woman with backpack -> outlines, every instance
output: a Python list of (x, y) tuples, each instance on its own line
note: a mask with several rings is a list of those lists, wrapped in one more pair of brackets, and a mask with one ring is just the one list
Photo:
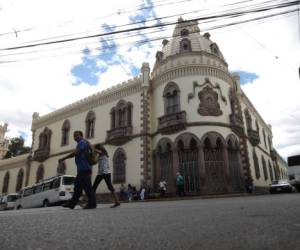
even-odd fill
[(109, 167), (108, 153), (104, 147), (99, 145), (94, 146), (94, 151), (99, 154), (98, 169), (98, 173), (96, 177), (93, 185), (93, 189), (95, 193), (98, 186), (103, 179), (104, 179), (105, 182), (113, 197), (114, 203), (115, 204), (110, 207), (113, 208), (121, 205), (120, 204), (118, 197), (112, 184), (111, 177), (111, 173)]

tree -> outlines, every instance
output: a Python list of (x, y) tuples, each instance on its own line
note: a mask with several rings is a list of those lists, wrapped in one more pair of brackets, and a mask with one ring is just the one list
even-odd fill
[(24, 146), (24, 139), (21, 137), (14, 137), (9, 140), (9, 143), (8, 150), (4, 158), (5, 159), (13, 157), (27, 153), (30, 151), (30, 147), (28, 147)]

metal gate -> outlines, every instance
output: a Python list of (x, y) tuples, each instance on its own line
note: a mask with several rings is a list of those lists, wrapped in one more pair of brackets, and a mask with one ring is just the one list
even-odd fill
[(228, 150), (228, 154), (230, 173), (231, 181), (233, 190), (236, 191), (240, 191), (242, 190), (242, 186), (240, 168), (238, 154), (239, 153), (238, 150), (235, 150), (229, 147)]
[(179, 150), (178, 154), (179, 162), (179, 168), (180, 172), (184, 178), (184, 182), (185, 192), (187, 193), (196, 192), (200, 191), (199, 171), (198, 164), (198, 153), (197, 148), (193, 150)]
[(211, 192), (215, 193), (222, 192), (226, 192), (225, 178), (224, 173), (224, 166), (223, 153), (221, 149), (219, 148), (212, 148), (208, 147), (210, 148), (204, 148), (204, 152), (205, 166), (207, 181), (206, 183), (208, 191)]

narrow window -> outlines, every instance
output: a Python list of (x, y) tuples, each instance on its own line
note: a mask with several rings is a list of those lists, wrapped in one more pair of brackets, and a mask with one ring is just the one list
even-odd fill
[(64, 121), (62, 128), (62, 139), (61, 144), (62, 146), (67, 145), (69, 144), (69, 140), (70, 128), (70, 124), (69, 120), (65, 120), (67, 121)]
[(96, 119), (95, 113), (92, 111), (91, 111), (87, 114), (86, 121), (86, 138), (94, 138), (95, 121)]

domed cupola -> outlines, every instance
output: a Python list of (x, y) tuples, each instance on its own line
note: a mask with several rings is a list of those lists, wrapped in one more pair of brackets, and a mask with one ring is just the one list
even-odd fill
[(197, 58), (202, 57), (200, 62), (202, 65), (211, 63), (219, 68), (225, 69), (227, 72), (227, 64), (224, 57), (219, 48), (217, 44), (210, 40), (210, 34), (206, 33), (203, 35), (200, 34), (200, 30), (197, 21), (185, 21), (181, 18), (179, 18), (174, 31), (171, 39), (169, 40), (164, 39), (162, 43), (162, 50), (156, 53), (156, 60), (153, 72), (155, 76), (158, 73), (160, 66), (163, 66), (176, 58), (181, 57), (190, 57)]

